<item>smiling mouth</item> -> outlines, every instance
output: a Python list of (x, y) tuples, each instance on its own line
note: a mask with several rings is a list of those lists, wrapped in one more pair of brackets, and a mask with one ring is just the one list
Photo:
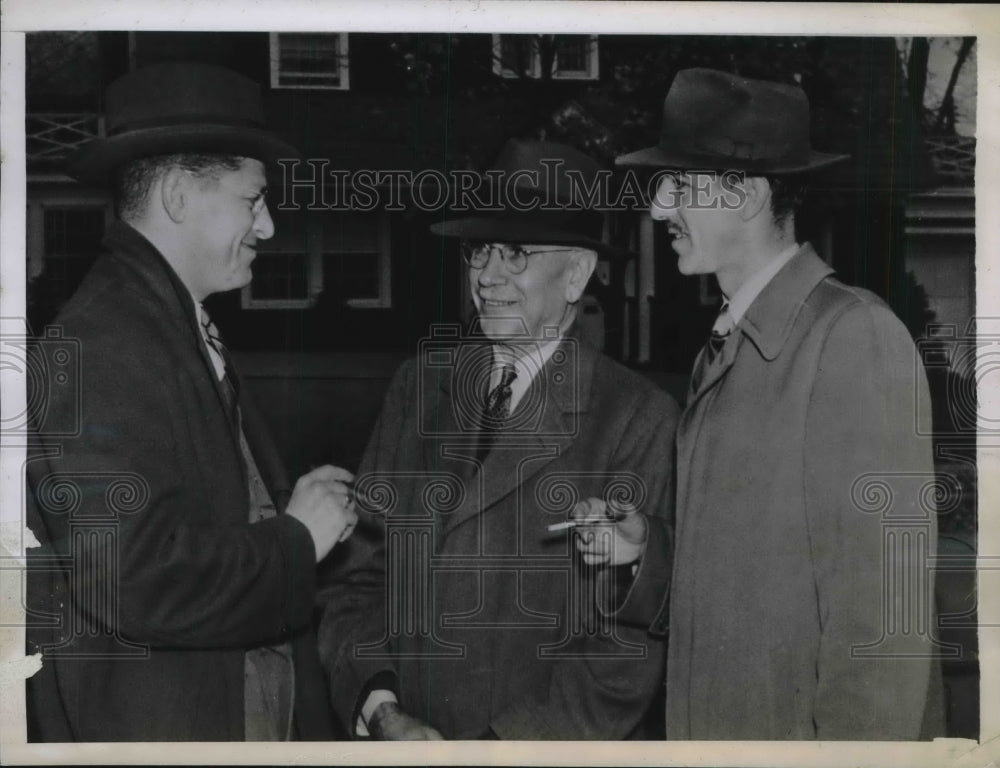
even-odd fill
[(670, 236), (675, 240), (688, 237), (689, 233), (685, 230), (679, 226), (671, 224), (667, 226), (667, 231)]
[(497, 308), (505, 308), (513, 306), (518, 303), (515, 301), (505, 301), (488, 299), (480, 297), (482, 303), (484, 307)]

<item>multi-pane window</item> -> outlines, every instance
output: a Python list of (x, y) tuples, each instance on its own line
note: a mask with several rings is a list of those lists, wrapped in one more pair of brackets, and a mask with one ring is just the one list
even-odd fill
[(306, 301), (309, 297), (307, 254), (303, 253), (260, 253), (253, 265), (253, 297), (259, 301)]
[(523, 35), (495, 35), (494, 40), (499, 39), (499, 65), (504, 76), (516, 76), (520, 74), (538, 78), (539, 59), (536, 42), (531, 36)]
[(280, 210), (272, 209), (276, 233), (270, 240), (258, 242), (258, 255), (253, 265), (254, 278), (251, 284), (242, 290), (242, 307), (249, 309), (300, 309), (312, 306), (321, 295), (352, 307), (382, 308), (391, 306), (391, 282), (387, 221), (385, 215), (379, 212)]
[(598, 36), (594, 35), (525, 35), (493, 34), (494, 73), (506, 78), (527, 77), (542, 78), (543, 47), (551, 56), (551, 68), (548, 74), (555, 79), (598, 79), (599, 73)]
[[(589, 67), (591, 40), (588, 36), (575, 35), (571, 36), (561, 36), (556, 39), (556, 59), (553, 72), (553, 76), (567, 75), (571, 73), (587, 73)], [(596, 47), (596, 38), (593, 43)]]
[(27, 293), (29, 314), (33, 324), (41, 325), (51, 321), (64, 303), (72, 296), (99, 255), (105, 230), (107, 208), (104, 204), (84, 205), (34, 204), (28, 206), (28, 236)]
[(270, 57), (271, 87), (276, 88), (345, 90), (349, 88), (348, 37), (347, 33), (270, 33)]
[(388, 279), (387, 236), (382, 217), (378, 214), (350, 212), (339, 212), (331, 215), (324, 213), (323, 230), (323, 265), (324, 285), (329, 288), (336, 285), (338, 294), (345, 297), (348, 306), (361, 307), (388, 307), (389, 291)]
[(76, 289), (96, 259), (104, 233), (104, 222), (105, 212), (103, 208), (58, 208), (44, 210), (45, 240), (45, 266), (43, 274), (48, 286), (49, 295), (54, 302), (60, 304), (66, 301)]

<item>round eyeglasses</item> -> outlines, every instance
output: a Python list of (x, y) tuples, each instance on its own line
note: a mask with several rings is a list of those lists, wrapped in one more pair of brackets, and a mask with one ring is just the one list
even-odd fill
[(494, 252), (498, 252), (508, 273), (517, 275), (524, 272), (527, 266), (529, 256), (550, 253), (563, 252), (576, 250), (572, 248), (557, 248), (540, 251), (530, 251), (516, 244), (494, 244), (479, 242), (464, 241), (461, 245), (462, 256), (470, 267), (477, 269), (485, 268)]

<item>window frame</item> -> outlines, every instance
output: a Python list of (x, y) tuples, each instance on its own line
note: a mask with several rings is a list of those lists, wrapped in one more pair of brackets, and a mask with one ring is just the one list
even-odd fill
[(45, 214), (48, 210), (71, 209), (103, 209), (105, 234), (113, 223), (115, 218), (112, 204), (105, 194), (85, 192), (81, 194), (67, 193), (44, 193), (30, 196), (26, 201), (26, 279), (31, 280), (40, 276), (44, 271), (48, 255), (45, 249)]
[(558, 62), (558, 50), (553, 59), (553, 69), (550, 76), (554, 79), (565, 80), (599, 80), (599, 52), (598, 35), (579, 35), (587, 39), (588, 50), (586, 54), (586, 68), (575, 70), (560, 70)]
[[(541, 79), (541, 57), (537, 41), (533, 35), (513, 35), (506, 33), (492, 33), (493, 73), (505, 79), (516, 79), (522, 77), (521, 73), (503, 66), (502, 47), (504, 37), (525, 37), (531, 42), (531, 59), (530, 66), (524, 74), (531, 79)], [(572, 35), (576, 37), (586, 37), (589, 49), (586, 55), (587, 61), (587, 69), (560, 70), (558, 63), (558, 50), (553, 57), (550, 78), (557, 80), (599, 80), (600, 75), (599, 58), (599, 35)], [(559, 35), (553, 35), (554, 41), (558, 41)]]
[[(252, 281), (241, 289), (241, 308), (245, 310), (301, 310), (310, 308), (315, 305), (324, 288), (326, 279), (323, 268), (323, 257), (325, 253), (369, 253), (373, 252), (356, 250), (332, 251), (324, 248), (322, 226), (318, 217), (323, 212), (310, 212), (306, 217), (305, 230), (306, 236), (305, 251), (271, 251), (266, 248), (267, 242), (259, 243), (258, 252), (265, 254), (302, 254), (306, 257), (307, 283), (306, 296), (299, 298), (254, 298)], [(378, 295), (373, 297), (356, 297), (344, 299), (349, 308), (387, 309), (392, 307), (390, 229), (388, 215), (384, 210), (371, 214), (377, 216), (376, 249), (378, 276)]]
[[(288, 32), (284, 33), (276, 32), (269, 32), (269, 72), (270, 88), (278, 90), (330, 90), (334, 91), (350, 89), (349, 74), (349, 50), (348, 33), (344, 32), (338, 33)], [(338, 80), (337, 84), (324, 83), (310, 84), (287, 84), (281, 83), (282, 72), (281, 65), (281, 35), (306, 35), (323, 34), (336, 39), (338, 66), (337, 76)]]
[(522, 76), (520, 72), (503, 66), (503, 37), (524, 37), (530, 44), (530, 68), (524, 73), (528, 78), (539, 79), (541, 75), (540, 55), (536, 38), (531, 35), (516, 35), (497, 33), (492, 33), (492, 42), (493, 73), (505, 79), (517, 79)]

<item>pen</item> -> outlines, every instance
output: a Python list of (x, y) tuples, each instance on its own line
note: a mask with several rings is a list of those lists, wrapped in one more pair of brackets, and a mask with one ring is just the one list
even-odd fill
[(568, 520), (550, 525), (546, 528), (550, 532), (554, 532), (582, 526), (600, 524), (610, 522), (619, 522), (633, 512), (626, 512), (617, 510), (611, 515), (606, 515), (604, 520), (599, 519), (585, 520)]

